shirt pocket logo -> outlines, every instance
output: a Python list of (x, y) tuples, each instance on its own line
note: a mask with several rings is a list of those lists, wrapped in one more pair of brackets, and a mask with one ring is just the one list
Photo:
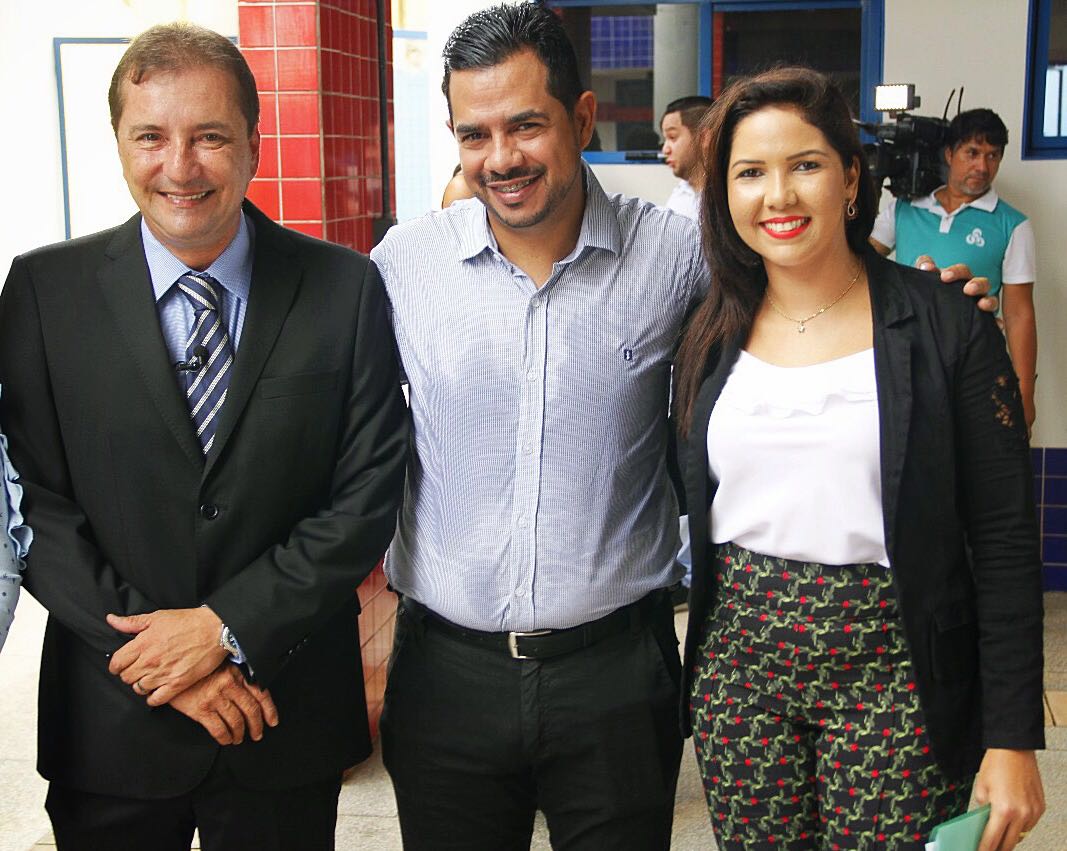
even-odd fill
[(965, 240), (968, 245), (974, 245), (978, 247), (984, 247), (985, 241), (981, 228), (976, 227), (966, 236)]

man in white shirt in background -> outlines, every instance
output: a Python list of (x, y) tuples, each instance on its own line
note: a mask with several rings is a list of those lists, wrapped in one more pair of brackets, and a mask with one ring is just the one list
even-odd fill
[[(704, 171), (699, 140), (699, 129), (701, 122), (712, 104), (712, 99), (704, 96), (694, 95), (676, 99), (668, 104), (661, 120), (661, 129), (664, 139), (662, 150), (666, 163), (679, 180), (664, 206), (670, 210), (695, 221), (699, 221), (700, 189), (704, 181)], [(682, 545), (676, 560), (685, 567), (685, 575), (680, 586), (672, 591), (672, 602), (677, 610), (685, 609), (691, 582), (691, 559), (687, 516), (681, 516), (679, 523), (679, 532)]]
[(974, 274), (988, 278), (991, 295), (1002, 299), (1002, 321), (1013, 366), (1018, 376), (1027, 426), (1031, 429), (1037, 414), (1034, 401), (1037, 351), (1036, 313), (1033, 300), (1036, 261), (1034, 230), (1028, 217), (999, 197), (994, 185), (1008, 140), (1008, 131), (1003, 121), (993, 110), (981, 108), (961, 112), (950, 122), (945, 141), (946, 183), (927, 196), (913, 200), (893, 198), (880, 212), (871, 235), (872, 246), (885, 256), (895, 249), (897, 262), (911, 266), (921, 254), (930, 256), (936, 264), (967, 263)]
[(668, 209), (694, 220), (699, 220), (700, 189), (705, 181), (699, 141), (699, 126), (712, 103), (712, 98), (694, 95), (676, 99), (668, 104), (661, 120), (661, 129), (664, 139), (662, 150), (666, 163), (679, 181), (665, 205)]

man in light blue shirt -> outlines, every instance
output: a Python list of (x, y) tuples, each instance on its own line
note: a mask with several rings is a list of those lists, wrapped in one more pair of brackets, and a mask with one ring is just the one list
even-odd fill
[(396, 228), (372, 253), (391, 299), (394, 327), (409, 384), (414, 446), (399, 528), (387, 558), (386, 573), (403, 600), (381, 728), (385, 763), (393, 778), (405, 848), (510, 849), (528, 846), (535, 809), (544, 810), (555, 848), (667, 849), (681, 745), (677, 703), (680, 666), (667, 588), (679, 581), (677, 504), (667, 472), (669, 375), (674, 344), (685, 317), (709, 285), (696, 223), (641, 201), (606, 195), (580, 157), (594, 127), (595, 96), (580, 87), (573, 50), (556, 16), (538, 4), (520, 4), (478, 12), (456, 30), (446, 52), (446, 93), (465, 178), (476, 197)]

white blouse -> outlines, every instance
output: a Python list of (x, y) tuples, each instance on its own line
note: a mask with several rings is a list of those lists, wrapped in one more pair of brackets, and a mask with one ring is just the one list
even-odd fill
[(710, 536), (714, 543), (730, 542), (762, 554), (824, 564), (878, 563), (887, 566), (881, 498), (879, 419), (873, 349), (803, 368), (776, 367), (742, 351), (712, 412), (707, 436), (709, 472), (720, 483), (709, 512)]

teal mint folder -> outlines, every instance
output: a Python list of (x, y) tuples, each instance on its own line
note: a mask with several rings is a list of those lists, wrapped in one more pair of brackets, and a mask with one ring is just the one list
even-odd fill
[(941, 824), (935, 827), (930, 835), (930, 843), (939, 851), (977, 851), (980, 839), (990, 816), (991, 805), (987, 804)]

